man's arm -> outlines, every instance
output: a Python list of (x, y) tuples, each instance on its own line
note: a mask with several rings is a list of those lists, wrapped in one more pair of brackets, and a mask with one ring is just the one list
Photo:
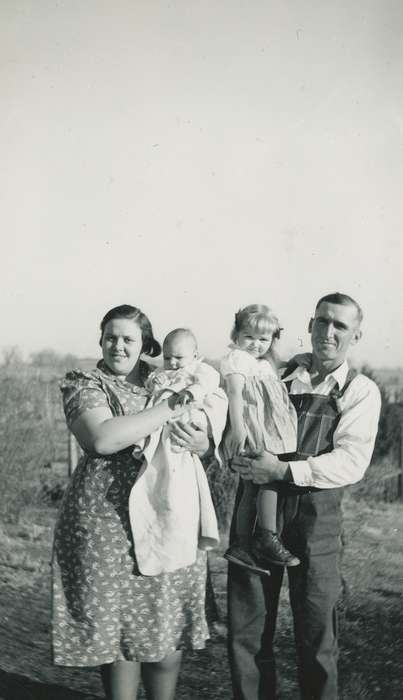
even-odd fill
[(309, 457), (305, 460), (291, 462), (290, 467), (294, 482), (301, 486), (310, 486), (318, 488), (331, 488), (345, 486), (358, 482), (363, 477), (371, 459), (377, 432), (381, 403), (379, 387), (371, 380), (361, 375), (355, 378), (340, 401), (342, 408), (341, 417), (333, 438), (334, 448), (331, 452), (315, 457)]
[(364, 377), (357, 377), (346, 391), (340, 421), (334, 435), (334, 450), (319, 456), (287, 463), (279, 460), (275, 455), (265, 452), (253, 459), (238, 457), (233, 460), (232, 466), (244, 478), (260, 484), (283, 480), (291, 481), (300, 486), (319, 488), (336, 488), (356, 483), (362, 478), (370, 462), (377, 432), (381, 402), (379, 389), (374, 382)]

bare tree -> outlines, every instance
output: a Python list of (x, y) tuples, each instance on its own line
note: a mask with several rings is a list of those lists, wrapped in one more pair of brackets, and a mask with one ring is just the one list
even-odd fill
[(20, 349), (17, 345), (11, 345), (3, 348), (2, 350), (3, 366), (7, 368), (13, 367), (20, 367), (23, 363), (23, 358), (22, 353)]

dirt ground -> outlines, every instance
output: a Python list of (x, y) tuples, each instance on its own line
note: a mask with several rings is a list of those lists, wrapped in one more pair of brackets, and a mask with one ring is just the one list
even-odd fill
[[(346, 544), (343, 559), (343, 574), (347, 585), (340, 625), (340, 700), (400, 700), (403, 696), (403, 554), (402, 544), (403, 524), (403, 504), (370, 504), (349, 499), (345, 503)], [(29, 513), (19, 526), (0, 525), (0, 700), (92, 700), (103, 697), (97, 672), (93, 670), (60, 669), (52, 667), (49, 652), (49, 565), (51, 536), (55, 513), (52, 508)], [(212, 631), (212, 638), (205, 651), (186, 655), (177, 693), (177, 700), (230, 700), (231, 694), (226, 652), (225, 627), (225, 603), (226, 565), (219, 552), (211, 557), (214, 589), (221, 615), (221, 627)], [(282, 686), (282, 700), (294, 700), (298, 697), (291, 623), (286, 592), (284, 589), (278, 627), (277, 646)]]

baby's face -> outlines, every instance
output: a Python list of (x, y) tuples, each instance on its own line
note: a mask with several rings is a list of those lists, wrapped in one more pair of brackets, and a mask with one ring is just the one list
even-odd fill
[(177, 369), (185, 367), (194, 361), (197, 355), (197, 353), (194, 341), (191, 337), (181, 336), (172, 338), (168, 343), (164, 343), (163, 349), (164, 367), (166, 369)]

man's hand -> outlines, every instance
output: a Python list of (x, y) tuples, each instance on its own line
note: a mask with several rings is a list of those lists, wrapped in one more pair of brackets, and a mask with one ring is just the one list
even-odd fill
[(237, 456), (232, 459), (231, 464), (231, 468), (238, 473), (243, 479), (250, 480), (257, 484), (264, 484), (276, 481), (281, 481), (286, 480), (286, 476), (289, 470), (288, 463), (280, 461), (276, 455), (266, 451), (258, 455), (248, 457), (246, 456)]
[(184, 423), (179, 420), (171, 424), (170, 438), (172, 443), (177, 446), (201, 456), (205, 454), (209, 448), (209, 439), (206, 431), (194, 426), (190, 423)]
[(228, 442), (228, 450), (231, 455), (240, 455), (244, 451), (247, 438), (247, 434), (245, 429), (243, 425), (238, 427), (232, 427), (229, 435)]

